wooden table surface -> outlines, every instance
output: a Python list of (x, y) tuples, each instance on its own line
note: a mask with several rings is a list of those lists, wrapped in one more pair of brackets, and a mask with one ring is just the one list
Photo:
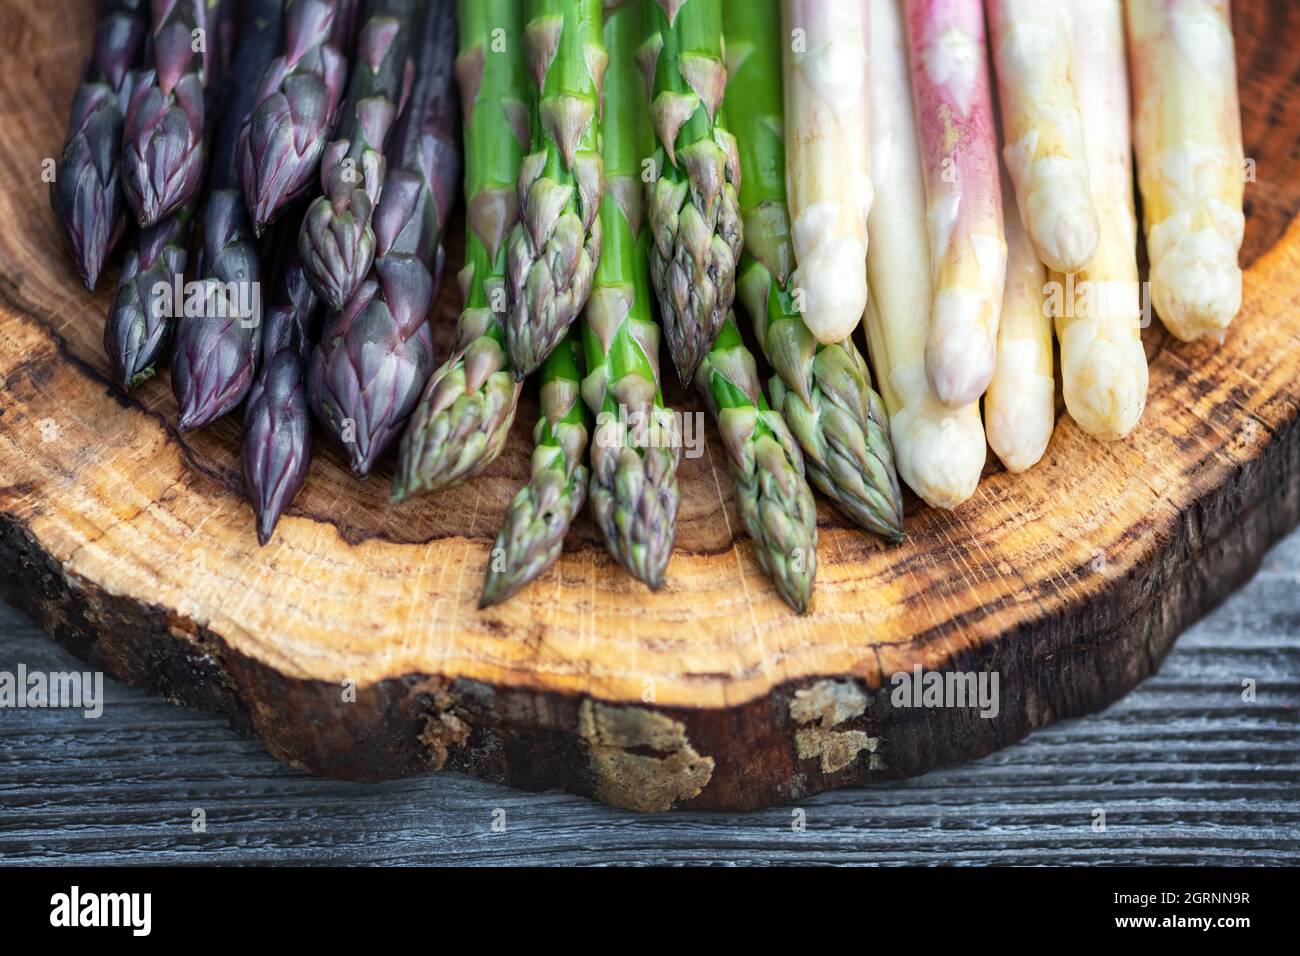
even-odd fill
[[(371, 786), (316, 779), (277, 763), (219, 719), (169, 705), (160, 699), (107, 680), (104, 714), (96, 720), (68, 710), (0, 710), (0, 863), (421, 863), (425, 864), (752, 863), (1147, 863), (1294, 864), (1300, 861), (1300, 537), (1299, 531), (1273, 550), (1255, 580), (1180, 639), (1158, 675), (1102, 714), (1052, 725), (983, 760), (908, 781), (822, 794), (799, 804), (752, 813), (639, 815), (561, 793), (529, 794), (449, 773)], [(19, 613), (0, 604), (0, 670), (57, 671), (81, 668)], [(1256, 702), (1242, 701), (1242, 683), (1255, 681)], [(197, 808), (206, 816), (206, 834), (191, 827)], [(1101, 810), (1106, 830), (1093, 829)]]

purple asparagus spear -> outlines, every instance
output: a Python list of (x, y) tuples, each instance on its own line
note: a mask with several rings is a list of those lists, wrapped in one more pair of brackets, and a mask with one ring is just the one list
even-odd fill
[(262, 326), (260, 370), (246, 402), (242, 443), (243, 471), (247, 493), (256, 515), (258, 539), (264, 546), (270, 539), (279, 518), (294, 498), (307, 477), (311, 457), (309, 409), (302, 375), (311, 347), (314, 324), (322, 309), (304, 274), (297, 251), (297, 221), (283, 231), (280, 275), (274, 305), (266, 311)]
[(273, 61), (260, 82), (258, 100), (240, 144), (240, 159), (247, 206), (258, 236), (288, 204), (315, 183), (321, 156), (338, 114), (347, 75), (346, 49), (355, 13), (355, 0), (290, 0), (286, 11), (284, 53)]
[(368, 273), (376, 252), (371, 219), (383, 189), (386, 171), (384, 149), (402, 99), (408, 48), (421, 5), (414, 0), (375, 0), (359, 33), (347, 98), (340, 113), (337, 138), (325, 147), (321, 165), (322, 195), (308, 209), (300, 235), (300, 251), (310, 282), (331, 310), (340, 311), (353, 296)]
[[(137, 386), (152, 376), (171, 341), (173, 317), (179, 305), (170, 303), (170, 292), (186, 268), (192, 221), (192, 207), (184, 206), (174, 215), (140, 233), (138, 243), (126, 256), (113, 302), (108, 313), (104, 334), (104, 345), (116, 378), (125, 389)], [(166, 296), (157, 294), (157, 289), (168, 289)]]
[(208, 287), (201, 313), (183, 315), (178, 323), (173, 353), (172, 384), (180, 406), (180, 428), (187, 429), (202, 427), (230, 412), (244, 397), (251, 386), (256, 366), (260, 307), (260, 263), (239, 180), (237, 159), (240, 134), (255, 102), (257, 84), (279, 47), (284, 0), (247, 0), (237, 52), (229, 71), (218, 130), (214, 143), (210, 190), (204, 209), (202, 243), (196, 269)]
[(57, 179), (51, 183), (51, 205), (58, 218), (86, 288), (93, 290), (105, 259), (123, 233), (126, 222), (126, 206), (119, 179), (123, 123), (132, 80), (141, 55), (148, 26), (146, 0), (101, 0), (99, 20), (90, 59), (73, 103), (68, 136), (59, 159)]
[(153, 24), (150, 55), (152, 67), (142, 72), (133, 88), (125, 119), (123, 135), (122, 182), (126, 197), (142, 229), (153, 226), (194, 198), (201, 184), (204, 162), (205, 96), (219, 57), (221, 4), (216, 0), (152, 0)]
[(431, 0), (420, 33), (416, 75), (405, 112), (397, 125), (390, 154), (392, 164), (374, 220), (377, 251), (369, 276), (343, 310), (330, 317), (308, 365), (307, 390), (314, 412), (349, 450), (353, 471), (363, 478), (401, 432), (433, 368), (432, 339), (427, 319), (439, 284), (443, 258), (440, 243), (459, 179), (460, 159), (455, 136), (458, 118), (452, 71), (457, 38), (451, 0)]

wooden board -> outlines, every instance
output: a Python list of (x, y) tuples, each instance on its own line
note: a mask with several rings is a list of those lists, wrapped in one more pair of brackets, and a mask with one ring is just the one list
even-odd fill
[[(7, 81), (0, 93), (0, 290), (0, 554), (10, 598), (30, 610), (55, 638), (94, 665), (183, 702), (223, 712), (280, 758), (320, 773), (366, 780), (449, 767), (532, 789), (562, 787), (635, 809), (760, 807), (837, 786), (912, 774), (991, 751), (1056, 718), (1102, 707), (1154, 670), (1178, 633), (1250, 574), (1267, 546), (1300, 520), (1300, 227), (1293, 222), (1300, 200), (1297, 87), (1286, 51), (1300, 43), (1300, 7), (1280, 2), (1236, 5), (1246, 147), (1260, 178), (1247, 189), (1246, 303), (1225, 344), (1180, 345), (1154, 327), (1145, 335), (1152, 364), (1149, 412), (1131, 441), (1098, 445), (1064, 419), (1040, 468), (1017, 478), (992, 465), (977, 495), (954, 514), (908, 504), (908, 543), (892, 549), (856, 531), (823, 506), (817, 595), (810, 615), (796, 618), (769, 590), (739, 528), (715, 434), (703, 457), (686, 462), (677, 550), (664, 591), (650, 595), (611, 563), (586, 519), (576, 525), (558, 568), (504, 607), (483, 613), (473, 607), (490, 543), (512, 490), (524, 479), (534, 402), (525, 405), (509, 450), (483, 479), (435, 498), (390, 508), (387, 469), (358, 485), (327, 451), (270, 546), (259, 549), (241, 492), (236, 421), (181, 437), (167, 375), (128, 396), (109, 383), (99, 343), (113, 275), (93, 297), (82, 290), (62, 251), (40, 177), (40, 161), (57, 151), (89, 30), (89, 3), (0, 8)], [(1000, 713), (988, 720), (963, 709), (892, 708), (888, 676), (917, 667), (999, 673)], [(444, 352), (456, 303), (449, 283), (438, 305), (437, 329)]]

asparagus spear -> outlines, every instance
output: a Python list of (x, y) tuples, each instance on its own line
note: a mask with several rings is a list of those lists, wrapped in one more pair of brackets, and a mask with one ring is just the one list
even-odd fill
[(866, 320), (867, 339), (881, 392), (890, 416), (892, 441), (900, 478), (933, 507), (954, 508), (974, 493), (985, 461), (986, 445), (977, 402), (954, 409), (942, 405), (925, 372), (925, 346), (932, 305), (931, 250), (926, 231), (926, 212), (918, 133), (913, 112), (909, 107), (909, 64), (900, 0), (871, 0), (871, 52), (870, 63), (872, 168), (878, 192), (889, 200), (873, 204), (868, 225), (871, 238), (868, 265), (870, 292)]
[(654, 161), (659, 177), (645, 186), (653, 241), (650, 252), (651, 272), (672, 357), (682, 382), (688, 385), (727, 317), (735, 296), (735, 274), (743, 240), (737, 193), (741, 173), (735, 142), (719, 114), (727, 82), (722, 53), (721, 0), (655, 0), (645, 5), (647, 38), (637, 54), (651, 94), (651, 119), (659, 144)]
[(1126, 5), (1134, 99), (1133, 126), (1150, 269), (1151, 295), (1157, 313), (1171, 333), (1185, 341), (1222, 334), (1240, 309), (1242, 280), (1238, 257), (1243, 235), (1244, 166), (1234, 47), (1228, 0), (1130, 0)]
[(126, 256), (104, 330), (104, 345), (116, 379), (125, 389), (136, 386), (153, 376), (156, 364), (170, 345), (176, 307), (165, 295), (157, 295), (159, 289), (171, 290), (178, 276), (183, 276), (187, 263), (193, 213), (192, 206), (186, 205), (156, 225), (141, 231), (137, 245)]
[(581, 348), (575, 329), (549, 354), (540, 371), (540, 416), (534, 430), (535, 447), (532, 458), (530, 479), (514, 496), (492, 550), (479, 607), (487, 607), (504, 601), (552, 566), (561, 553), (564, 536), (584, 502), (589, 470), (583, 463), (588, 440), (587, 413), (580, 395), (582, 371)]
[(246, 202), (257, 236), (288, 204), (310, 187), (341, 102), (347, 71), (346, 49), (355, 12), (355, 0), (289, 0), (285, 16), (285, 41), (282, 55), (275, 59), (262, 77), (256, 106), (243, 133), (240, 145), (240, 159)]
[(124, 113), (148, 26), (145, 0), (100, 0), (100, 15), (90, 59), (73, 102), (68, 134), (57, 165), (57, 176), (50, 186), (51, 203), (83, 281), (92, 292), (105, 259), (120, 238), (126, 225), (126, 209), (119, 179), (121, 145)]
[(351, 300), (369, 272), (375, 253), (375, 238), (371, 220), (385, 181), (385, 146), (398, 112), (412, 27), (421, 4), (414, 0), (375, 0), (359, 34), (347, 97), (339, 117), (338, 138), (326, 145), (321, 164), (322, 195), (309, 206), (300, 235), (300, 254), (310, 282), (331, 310), (339, 311)]
[(433, 375), (413, 412), (402, 442), (392, 493), (395, 500), (449, 486), (476, 474), (498, 457), (514, 417), (519, 391), (505, 347), (501, 316), (505, 311), (505, 238), (518, 216), (514, 185), (528, 137), (521, 15), (513, 0), (459, 0), (460, 53), (455, 66), (464, 117), (465, 178), (467, 232), (464, 268), (458, 277), (465, 305), (458, 321), (456, 351)]
[(936, 394), (944, 404), (956, 408), (978, 401), (993, 375), (1006, 257), (997, 151), (985, 47), (983, 12), (980, 0), (907, 0), (905, 10), (911, 57), (912, 87), (922, 154), (934, 266), (934, 299), (926, 348), (926, 371)]
[(783, 599), (800, 614), (809, 607), (816, 570), (817, 528), (815, 502), (804, 475), (803, 457), (781, 414), (768, 406), (761, 389), (753, 356), (746, 348), (733, 320), (729, 315), (712, 348), (700, 364), (696, 385), (714, 416), (727, 454), (739, 513), (753, 541), (757, 559)]
[(998, 81), (1003, 131), (1006, 144), (1003, 151), (1023, 224), (1040, 259), (1051, 269), (1070, 273), (1084, 267), (1092, 257), (1098, 242), (1098, 220), (1089, 185), (1077, 79), (1078, 64), (1073, 61), (1070, 38), (1069, 4), (1046, 3), (1041, 0), (989, 0), (989, 21)]
[(1044, 454), (1054, 428), (1055, 390), (1052, 323), (1044, 296), (1048, 275), (1020, 219), (1013, 191), (1004, 176), (1003, 191), (1005, 230), (1008, 248), (1007, 275), (998, 334), (998, 349), (996, 370), (984, 398), (984, 417), (988, 443), (1010, 472), (1023, 472), (1037, 463)]
[(675, 416), (663, 404), (659, 374), (660, 330), (653, 316), (647, 256), (650, 233), (643, 226), (641, 164), (652, 148), (649, 120), (634, 59), (642, 28), (641, 0), (629, 0), (608, 11), (603, 36), (612, 61), (606, 77), (602, 127), (606, 193), (599, 215), (606, 243), (581, 326), (588, 373), (582, 384), (582, 393), (597, 421), (591, 453), (590, 507), (610, 554), (630, 573), (653, 588), (659, 588), (672, 550), (679, 499), (677, 472), (681, 451)]
[[(829, 344), (845, 340), (859, 324), (867, 299), (867, 218), (873, 199), (870, 171), (867, 72), (869, 33), (865, 0), (784, 0), (781, 5), (785, 56), (786, 180), (789, 184), (790, 235), (795, 258), (794, 286), (802, 290), (804, 323), (818, 341)], [(730, 45), (734, 27), (761, 28), (759, 11), (728, 4), (727, 38)], [(780, 61), (766, 64), (769, 82), (779, 82)], [(747, 85), (733, 81), (729, 85), (728, 100)], [(742, 192), (750, 170), (742, 161)], [(775, 10), (763, 10), (761, 16), (776, 19)], [(776, 22), (765, 24), (769, 32), (777, 29)], [(764, 81), (756, 75), (746, 82)]]
[(507, 270), (510, 307), (505, 340), (518, 378), (533, 372), (561, 339), (587, 300), (602, 247), (601, 223), (598, 217), (604, 174), (597, 138), (597, 124), (605, 69), (608, 61), (601, 34), (601, 0), (528, 0), (524, 36), (528, 65), (536, 85), (532, 114), (532, 152), (524, 158), (518, 178), (519, 218), (507, 242)]
[(313, 327), (321, 307), (308, 282), (297, 254), (298, 222), (282, 230), (275, 304), (266, 310), (261, 331), (259, 372), (246, 401), (241, 454), (246, 491), (256, 514), (259, 543), (268, 544), (279, 518), (292, 501), (306, 479), (311, 458), (310, 419), (302, 373), (313, 342)]
[(1061, 350), (1063, 392), (1070, 415), (1086, 432), (1104, 440), (1118, 440), (1134, 430), (1145, 407), (1149, 373), (1141, 338), (1140, 286), (1135, 246), (1137, 227), (1132, 188), (1132, 159), (1123, 18), (1119, 0), (1072, 0), (1073, 38), (1088, 164), (1100, 225), (1100, 238), (1095, 255), (1083, 270), (1068, 278), (1056, 275), (1056, 328)]
[[(740, 198), (746, 242), (738, 279), (738, 293), (754, 324), (755, 336), (778, 374), (770, 384), (771, 397), (800, 443), (809, 478), (849, 517), (865, 528), (896, 542), (902, 538), (902, 505), (883, 403), (872, 387), (866, 362), (848, 336), (831, 344), (821, 345), (811, 332), (813, 296), (798, 282), (802, 263), (792, 252), (790, 220), (787, 214), (782, 134), (782, 29), (775, 0), (759, 0), (744, 7), (727, 5), (725, 20), (729, 62), (728, 109), (739, 147), (742, 172)], [(857, 244), (862, 252), (863, 294), (858, 308), (866, 306), (865, 238)], [(866, 50), (853, 61), (862, 69), (865, 88)], [(825, 11), (803, 9), (797, 14), (819, 19)], [(805, 289), (802, 314), (796, 307), (797, 289)]]
[(433, 343), (428, 318), (438, 288), (443, 258), (441, 240), (460, 171), (455, 135), (457, 118), (451, 77), (457, 25), (448, 0), (430, 0), (419, 31), (417, 75), (392, 140), (384, 194), (373, 218), (377, 252), (368, 278), (342, 311), (331, 316), (311, 357), (307, 378), (310, 401), (318, 416), (348, 448), (354, 473), (365, 478), (383, 453), (400, 434), (433, 369)]
[(132, 90), (123, 130), (122, 183), (128, 201), (141, 227), (152, 227), (194, 198), (202, 182), (204, 163), (205, 94), (216, 69), (219, 49), (218, 0), (152, 0), (153, 28), (150, 51), (153, 67), (141, 73)]
[(222, 417), (242, 401), (251, 386), (256, 369), (258, 330), (261, 319), (260, 258), (244, 203), (238, 168), (238, 145), (243, 127), (255, 103), (258, 81), (279, 47), (282, 25), (283, 0), (248, 0), (238, 46), (224, 92), (221, 115), (213, 146), (209, 193), (204, 207), (202, 243), (196, 269), (208, 287), (203, 309), (196, 313), (187, 310), (177, 323), (172, 366), (172, 387), (178, 401), (180, 429), (200, 428)]

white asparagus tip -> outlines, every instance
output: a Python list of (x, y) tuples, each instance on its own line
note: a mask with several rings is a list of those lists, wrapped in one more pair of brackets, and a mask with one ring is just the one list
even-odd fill
[(1237, 249), (1215, 229), (1205, 229), (1184, 236), (1164, 253), (1154, 265), (1151, 275), (1151, 296), (1157, 313), (1168, 330), (1179, 339), (1190, 342), (1204, 337), (1221, 335), (1240, 309), (1242, 296), (1242, 274), (1237, 261)]
[(1052, 270), (1064, 273), (1076, 272), (1085, 268), (1095, 254), (1099, 243), (1100, 227), (1095, 207), (1086, 193), (1080, 198), (1076, 191), (1062, 191), (1053, 197), (1053, 205), (1048, 209), (1039, 210), (1036, 217), (1030, 219), (1037, 225), (1031, 236), (1039, 259)]
[(860, 242), (847, 239), (839, 241), (826, 240), (813, 253), (800, 261), (793, 277), (795, 288), (802, 291), (803, 301), (802, 317), (816, 339), (823, 344), (837, 343), (850, 336), (859, 323), (866, 306), (867, 295), (865, 250)]
[(985, 397), (986, 432), (989, 444), (1008, 471), (1018, 473), (1028, 470), (1043, 458), (1054, 430), (1055, 377), (1043, 375), (1033, 368), (1033, 355), (1018, 347), (1020, 343), (1002, 343), (999, 356), (998, 388), (1002, 393), (999, 401), (992, 401), (993, 389)]
[(947, 416), (932, 416), (904, 407), (891, 423), (891, 436), (907, 435), (905, 439), (893, 438), (897, 469), (902, 480), (931, 507), (952, 510), (968, 500), (977, 488), (986, 459), (987, 447), (982, 428), (972, 428), (955, 418), (965, 410), (955, 410)]
[(1075, 362), (1075, 374), (1063, 376), (1066, 406), (1071, 416), (1084, 431), (1100, 440), (1113, 441), (1127, 437), (1140, 421), (1145, 407), (1148, 385), (1148, 372), (1145, 355), (1138, 357), (1133, 354), (1133, 349), (1141, 350), (1140, 341), (1121, 346), (1101, 338), (1093, 341), (1087, 353)]
[(996, 358), (996, 341), (987, 326), (971, 324), (970, 317), (988, 306), (985, 298), (974, 290), (950, 289), (935, 298), (931, 329), (926, 350), (926, 372), (935, 393), (943, 404), (952, 408), (960, 408), (978, 401), (986, 390), (994, 373)]

